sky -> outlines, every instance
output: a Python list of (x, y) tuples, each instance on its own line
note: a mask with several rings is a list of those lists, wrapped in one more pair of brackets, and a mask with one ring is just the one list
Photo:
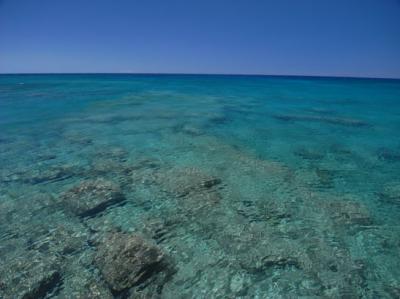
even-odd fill
[(200, 73), (293, 75), (384, 77), (400, 78), (400, 0), (196, 0), (0, 0), (0, 73), (63, 73), (67, 72)]

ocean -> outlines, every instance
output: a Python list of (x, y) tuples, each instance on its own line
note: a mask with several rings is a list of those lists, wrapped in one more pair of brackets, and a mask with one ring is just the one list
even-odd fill
[(0, 75), (0, 298), (400, 298), (400, 80), (298, 77), (200, 75), (57, 74), (51, 75)]

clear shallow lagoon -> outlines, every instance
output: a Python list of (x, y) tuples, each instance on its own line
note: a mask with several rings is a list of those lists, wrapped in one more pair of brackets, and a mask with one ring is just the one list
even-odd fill
[(134, 75), (1, 75), (0, 80), (0, 298), (329, 298), (400, 298), (400, 81), (394, 80), (271, 77), (249, 76)]

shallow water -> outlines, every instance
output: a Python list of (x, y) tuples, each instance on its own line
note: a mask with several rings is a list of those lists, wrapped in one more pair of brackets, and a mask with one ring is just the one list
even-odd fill
[[(318, 298), (400, 298), (400, 80), (378, 80), (244, 76), (118, 75), (1, 75), (0, 85), (0, 298)], [(128, 240), (142, 242), (162, 255), (163, 267), (157, 262), (142, 265), (141, 274), (122, 283), (122, 276), (112, 272), (128, 265), (133, 269), (138, 266), (120, 248), (128, 245)]]

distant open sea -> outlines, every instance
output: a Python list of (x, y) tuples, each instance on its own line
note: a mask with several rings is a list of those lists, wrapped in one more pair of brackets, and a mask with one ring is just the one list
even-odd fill
[(400, 298), (400, 80), (262, 76), (182, 75), (67, 74), (63, 75), (0, 75), (0, 298), (330, 298)]

